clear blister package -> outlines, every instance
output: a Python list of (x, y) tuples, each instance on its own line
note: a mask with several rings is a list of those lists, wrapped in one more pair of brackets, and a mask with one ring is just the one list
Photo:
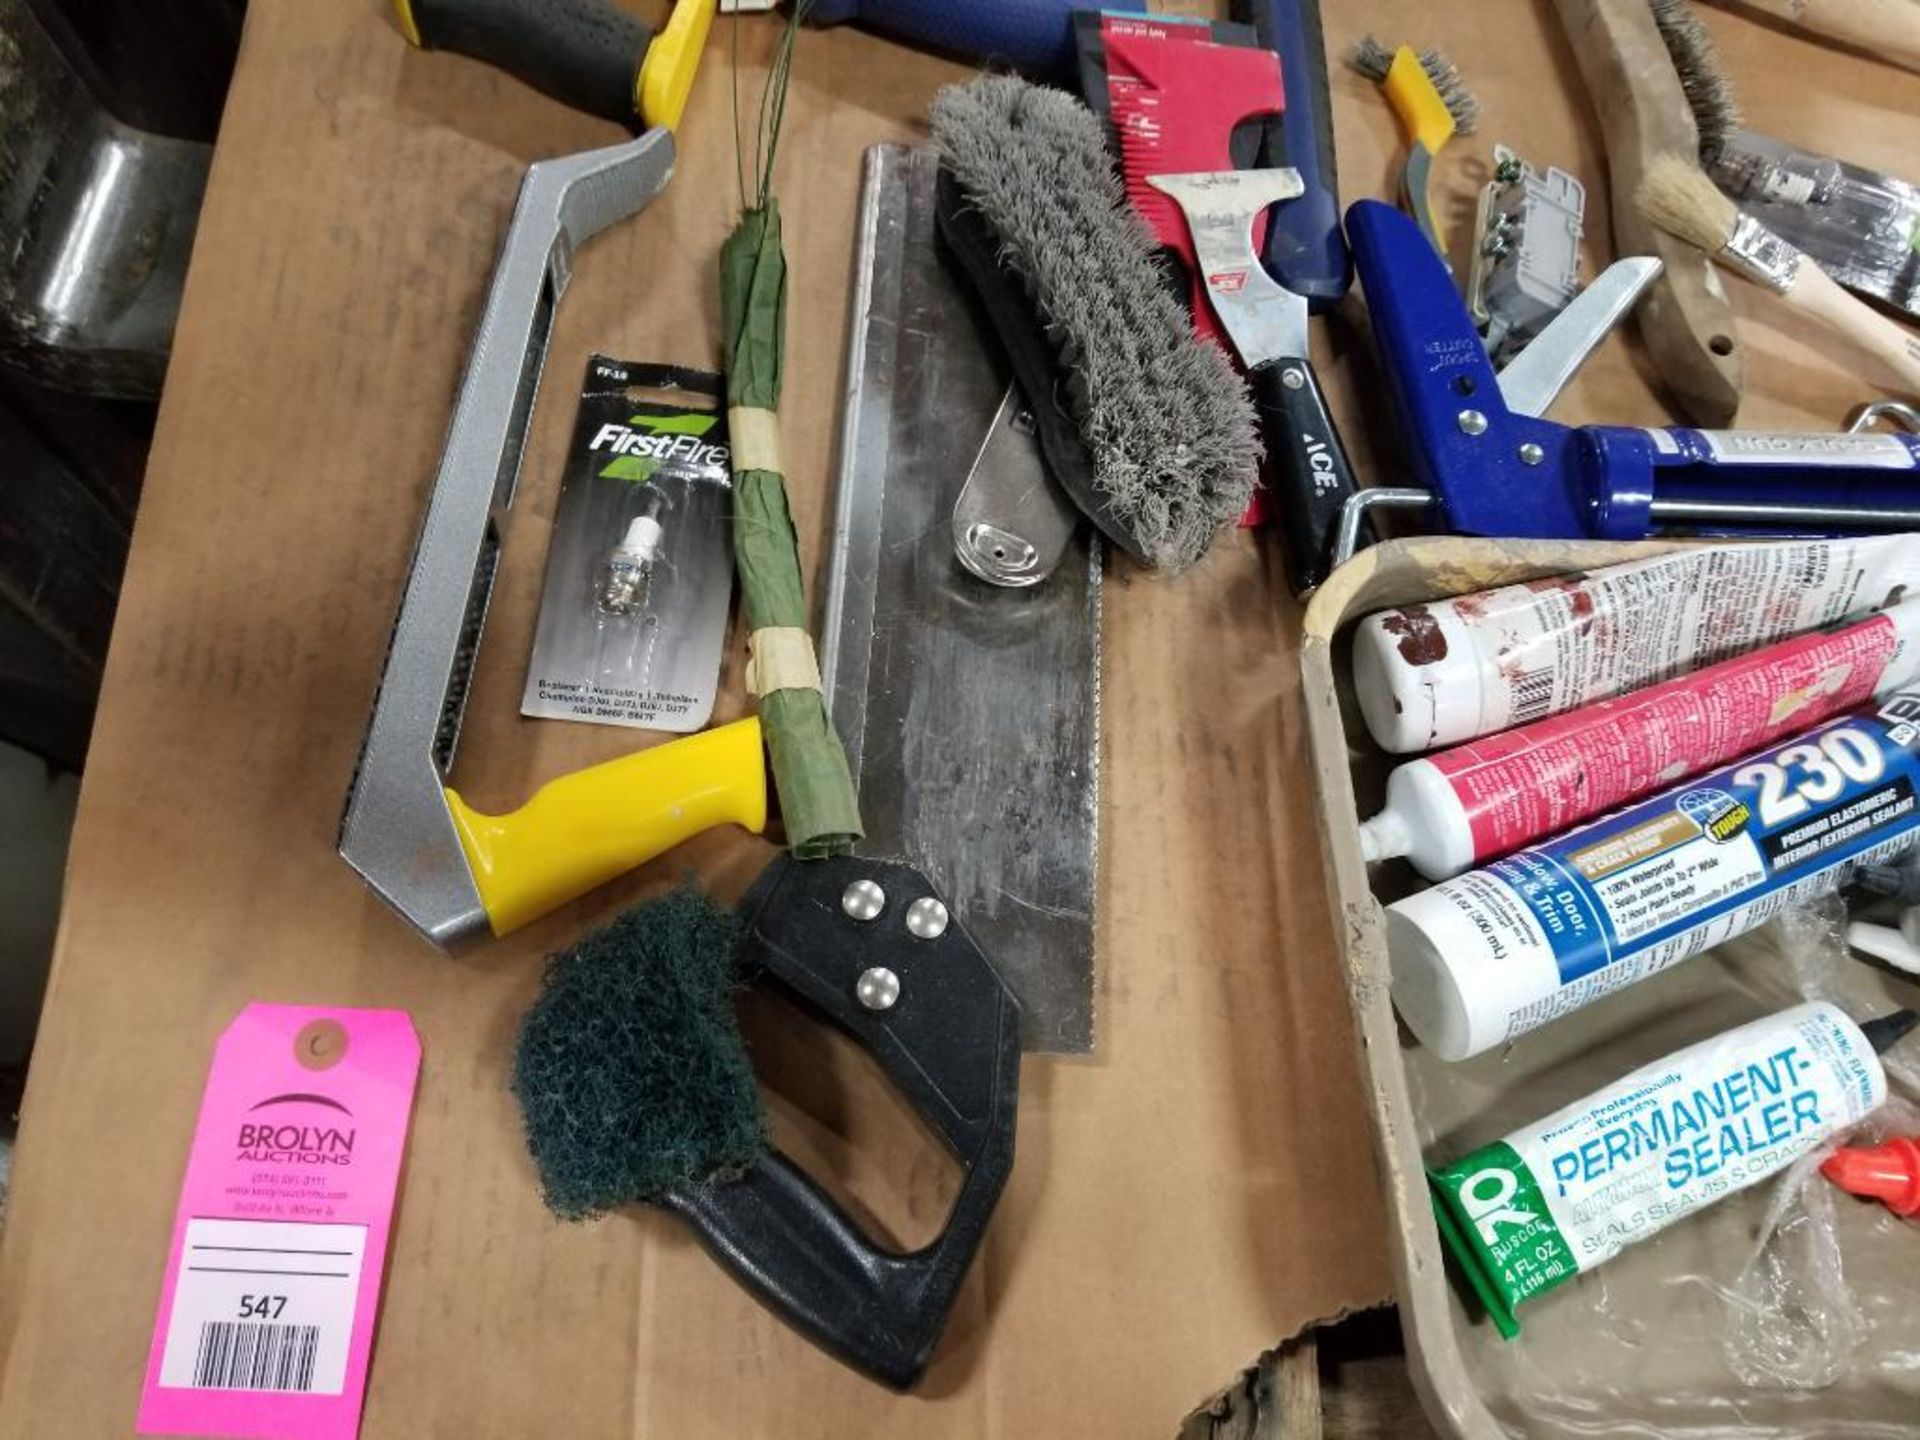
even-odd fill
[(634, 364), (597, 356), (590, 360), (556, 511), (534, 645), (522, 702), (523, 714), (686, 733), (702, 728), (711, 717), (724, 651), (732, 589), (730, 456), (721, 376), (680, 367)]

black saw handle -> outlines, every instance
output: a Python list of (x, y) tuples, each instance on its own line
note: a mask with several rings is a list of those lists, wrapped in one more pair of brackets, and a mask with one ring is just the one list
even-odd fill
[(1262, 363), (1251, 371), (1252, 391), (1269, 455), (1268, 478), (1275, 504), (1285, 566), (1295, 595), (1306, 595), (1325, 579), (1331, 567), (1334, 541), (1345, 505), (1357, 488), (1351, 465), (1330, 415), (1316, 373), (1308, 359), (1286, 357)]
[[(874, 1243), (789, 1157), (772, 1150), (738, 1178), (669, 1188), (661, 1201), (693, 1226), (704, 1247), (780, 1317), (841, 1361), (887, 1384), (904, 1390), (923, 1373), (1013, 1164), (1019, 1073), (1019, 1005), (956, 918), (923, 939), (908, 928), (905, 917), (914, 900), (935, 896), (930, 880), (907, 864), (852, 857), (800, 862), (782, 854), (772, 862), (739, 906), (746, 924), (740, 957), (741, 974), (773, 982), (867, 1049), (890, 1080), (965, 1169), (964, 1179), (943, 1231), (924, 1248), (903, 1254)], [(871, 1010), (856, 999), (860, 978), (882, 966), (898, 981), (894, 1003)], [(868, 919), (850, 917), (842, 901), (855, 883), (872, 886), (882, 908)]]
[(636, 124), (638, 76), (653, 33), (646, 24), (605, 0), (393, 0), (397, 16), (407, 39), (423, 48), (449, 50), (491, 65), (573, 108), (632, 127)]
[(1003, 1178), (971, 1170), (944, 1230), (929, 1247), (905, 1255), (872, 1243), (809, 1176), (784, 1155), (773, 1150), (738, 1180), (669, 1189), (663, 1202), (691, 1225), (704, 1247), (753, 1294), (789, 1324), (844, 1363), (896, 1389), (908, 1389), (923, 1373), (990, 1220)]

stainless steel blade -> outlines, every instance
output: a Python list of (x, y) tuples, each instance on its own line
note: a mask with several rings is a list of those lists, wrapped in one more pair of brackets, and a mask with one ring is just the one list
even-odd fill
[(1086, 528), (1080, 526), (1048, 580), (1022, 588), (983, 585), (960, 564), (953, 545), (952, 512), (980, 442), (1006, 394), (1009, 375), (937, 249), (934, 204), (938, 161), (931, 151), (879, 145), (866, 154), (833, 549), (824, 602), (822, 671), (830, 712), (848, 751), (872, 855), (898, 855), (925, 871), (1022, 1001), (1027, 1048), (1085, 1053), (1094, 1043), (1094, 918), (1097, 845), (1100, 559)]
[(1213, 309), (1248, 369), (1275, 358), (1307, 356), (1308, 301), (1284, 288), (1267, 273), (1253, 245), (1252, 226), (1266, 206), (1301, 195), (1304, 186), (1296, 170), (1278, 168), (1149, 176), (1147, 182), (1173, 199), (1183, 212)]
[(567, 283), (574, 250), (605, 228), (641, 210), (670, 178), (675, 154), (671, 133), (658, 128), (622, 144), (535, 163), (527, 171), (507, 232), (443, 449), (342, 824), (339, 852), (377, 892), (437, 945), (449, 946), (488, 930), (487, 917), (446, 802), (442, 774), (450, 766), (491, 589), (501, 526), (517, 485), (526, 424), (537, 392), (553, 315)]
[(1530, 416), (1541, 417), (1584, 362), (1630, 311), (1662, 272), (1659, 258), (1647, 256), (1618, 259), (1569, 303), (1499, 374), (1498, 383), (1509, 411)]

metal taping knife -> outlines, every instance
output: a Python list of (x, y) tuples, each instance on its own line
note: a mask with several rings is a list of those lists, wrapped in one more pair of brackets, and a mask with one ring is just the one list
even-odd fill
[(932, 151), (883, 144), (866, 152), (834, 529), (821, 632), (823, 689), (859, 792), (868, 854), (900, 856), (926, 873), (1020, 999), (1026, 1048), (1085, 1053), (1094, 1045), (1093, 960), (1097, 835), (1100, 558), (1088, 526), (1075, 526), (1050, 577), (1022, 588), (983, 584), (955, 556), (954, 508), (1009, 379), (962, 283), (945, 267), (936, 232), (938, 160)]
[(342, 824), (339, 853), (429, 940), (446, 948), (484, 933), (505, 934), (704, 829), (729, 821), (759, 831), (766, 817), (764, 763), (757, 720), (749, 719), (590, 768), (551, 782), (511, 815), (487, 816), (470, 809), (442, 780), (452, 761), (498, 559), (500, 529), (517, 483), (527, 420), (536, 394), (555, 308), (570, 276), (573, 252), (595, 234), (644, 207), (672, 175), (675, 146), (670, 132), (659, 127), (623, 144), (535, 163), (523, 181), (475, 340), (418, 540)]
[(1575, 300), (1507, 370), (1496, 375), (1447, 271), (1407, 217), (1376, 201), (1360, 201), (1348, 210), (1347, 229), (1405, 451), (1420, 488), (1394, 488), (1385, 503), (1420, 505), (1447, 531), (1515, 537), (1633, 539), (1677, 530), (1712, 535), (1846, 534), (1920, 527), (1920, 437), (1901, 433), (1801, 434), (1557, 424), (1538, 415), (1566, 362), (1565, 347), (1590, 349), (1602, 321), (1581, 304), (1601, 282)]
[(1286, 567), (1296, 595), (1313, 590), (1329, 571), (1334, 540), (1344, 508), (1356, 488), (1351, 466), (1330, 415), (1308, 352), (1309, 299), (1284, 288), (1268, 274), (1254, 248), (1253, 225), (1268, 206), (1303, 194), (1299, 173), (1285, 168), (1149, 176), (1149, 183), (1173, 199), (1184, 215), (1210, 303), (1246, 367), (1269, 451)]

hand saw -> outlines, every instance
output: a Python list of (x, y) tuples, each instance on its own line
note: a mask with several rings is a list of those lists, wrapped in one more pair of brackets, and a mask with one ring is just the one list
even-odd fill
[(1020, 587), (983, 584), (954, 553), (954, 509), (985, 433), (1006, 397), (1008, 377), (961, 284), (947, 273), (935, 235), (939, 163), (932, 151), (882, 145), (866, 155), (834, 534), (822, 630), (822, 684), (860, 795), (867, 853), (900, 856), (926, 873), (1021, 1000), (1027, 1048), (1085, 1053), (1093, 1046), (1093, 926), (1097, 822), (1100, 563), (1097, 543), (1080, 527), (1045, 580)]
[[(535, 163), (526, 173), (498, 260), (425, 515), (341, 825), (339, 852), (379, 894), (431, 941), (447, 948), (487, 932), (503, 935), (708, 827), (731, 821), (758, 832), (766, 820), (765, 768), (757, 719), (747, 720), (602, 764), (551, 782), (510, 815), (482, 815), (446, 785), (492, 589), (503, 522), (517, 486), (526, 425), (536, 396), (553, 318), (577, 249), (602, 230), (644, 208), (672, 174), (676, 147), (670, 130), (660, 125), (622, 144)], [(710, 11), (712, 0), (685, 0)]]

